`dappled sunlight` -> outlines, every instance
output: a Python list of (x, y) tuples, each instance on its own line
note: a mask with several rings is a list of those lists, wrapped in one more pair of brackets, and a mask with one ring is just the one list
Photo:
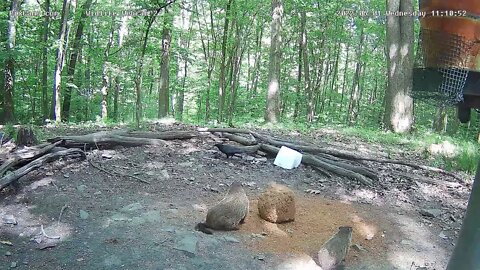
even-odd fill
[(304, 253), (299, 253), (301, 254), (296, 254), (283, 261), (276, 269), (279, 270), (322, 270), (311, 257)]
[(352, 221), (355, 225), (354, 226), (354, 230), (355, 230), (365, 239), (370, 240), (374, 237), (375, 237), (378, 231), (378, 229), (376, 225), (370, 223), (370, 224), (364, 221), (361, 217), (356, 214), (352, 214), (352, 218), (351, 216)]
[[(38, 244), (41, 249), (44, 245), (57, 243), (65, 240), (71, 236), (73, 232), (72, 227), (68, 224), (50, 220), (46, 220), (40, 216), (35, 215), (30, 212), (31, 210), (35, 209), (35, 206), (28, 206), (21, 204), (0, 205), (0, 235), (8, 234), (24, 238), (27, 238), (32, 241), (32, 244)], [(9, 241), (14, 242), (18, 240), (13, 239), (9, 239)], [(0, 239), (4, 241), (7, 239)]]
[(390, 263), (399, 269), (410, 269), (413, 262), (417, 265), (428, 265), (432, 262), (441, 262), (445, 263), (448, 259), (449, 255), (443, 247), (437, 242), (441, 239), (439, 237), (431, 233), (429, 229), (423, 224), (412, 218), (405, 215), (390, 214), (391, 220), (396, 220), (400, 234), (403, 240), (394, 248), (390, 247), (388, 254), (388, 259)]

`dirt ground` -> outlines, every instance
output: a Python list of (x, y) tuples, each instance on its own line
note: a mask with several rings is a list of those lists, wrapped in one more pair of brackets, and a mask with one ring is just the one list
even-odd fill
[[(273, 269), (285, 260), (296, 257), (315, 256), (322, 244), (334, 234), (339, 226), (353, 226), (352, 246), (346, 261), (347, 269), (444, 269), (455, 243), (466, 206), (471, 185), (456, 182), (443, 175), (414, 170), (400, 165), (389, 165), (367, 162), (363, 163), (380, 171), (380, 182), (370, 189), (350, 180), (337, 177), (327, 178), (310, 168), (302, 165), (295, 170), (287, 170), (274, 166), (272, 158), (244, 156), (227, 159), (213, 148), (214, 140), (207, 136), (183, 141), (169, 141), (167, 146), (132, 147), (89, 151), (86, 157), (105, 171), (93, 167), (88, 161), (65, 160), (54, 162), (43, 168), (26, 176), (14, 186), (0, 192), (0, 269)], [(240, 230), (206, 235), (193, 229), (195, 224), (204, 220), (207, 208), (222, 198), (232, 180), (241, 180), (251, 202), (250, 213)], [(295, 222), (276, 225), (265, 222), (257, 216), (256, 197), (273, 181), (286, 185), (295, 191), (297, 198), (297, 213)], [(388, 151), (381, 146), (368, 144), (321, 130), (307, 137), (295, 133), (283, 134), (284, 138), (313, 141), (327, 141), (332, 147), (374, 157), (385, 157)], [(446, 181), (442, 184), (430, 184), (397, 177), (396, 171), (404, 171)], [(418, 154), (389, 149), (388, 153), (395, 157), (423, 163)], [(128, 176), (119, 176), (110, 172), (119, 172)], [(138, 180), (148, 180), (150, 185)]]

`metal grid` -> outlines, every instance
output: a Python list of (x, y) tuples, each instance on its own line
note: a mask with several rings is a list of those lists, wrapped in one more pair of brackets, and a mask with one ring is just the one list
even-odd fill
[[(433, 101), (439, 105), (449, 106), (463, 101), (463, 91), (468, 75), (468, 67), (472, 65), (473, 58), (470, 53), (475, 42), (466, 40), (461, 36), (425, 29), (421, 29), (415, 62), (415, 68), (428, 69), (432, 71), (437, 71), (441, 76), (441, 82), (438, 82), (438, 86), (428, 88), (424, 89), (414, 86), (413, 96), (424, 100)], [(428, 77), (423, 79), (429, 80)]]

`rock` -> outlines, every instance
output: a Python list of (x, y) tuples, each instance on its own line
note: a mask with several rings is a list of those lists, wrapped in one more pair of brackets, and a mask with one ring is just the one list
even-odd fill
[(362, 246), (363, 245), (358, 244), (354, 244), (350, 247), (354, 250), (358, 252), (367, 252), (369, 251)]
[(111, 219), (114, 221), (128, 221), (131, 219), (123, 214), (119, 213), (116, 213), (112, 215)]
[(260, 255), (255, 256), (256, 259), (262, 261), (264, 261), (266, 257), (265, 256), (260, 254)]
[(438, 209), (430, 208), (424, 208), (419, 211), (420, 214), (424, 216), (429, 217), (435, 218), (442, 214), (442, 210)]
[(443, 141), (442, 143), (438, 144), (432, 144), (428, 147), (427, 151), (433, 156), (437, 156), (439, 155), (451, 158), (454, 157), (457, 153), (457, 147), (448, 141)]
[(251, 233), (252, 238), (257, 238), (261, 239), (265, 238), (265, 236), (261, 234), (252, 233), (252, 235)]
[(80, 218), (85, 220), (86, 219), (90, 216), (89, 215), (86, 211), (82, 210), (80, 210)]
[(13, 254), (11, 252), (7, 251), (5, 254), (5, 256), (10, 256)]
[(143, 208), (143, 207), (140, 203), (136, 202), (137, 203), (133, 203), (123, 207), (121, 210), (121, 211), (128, 212), (132, 212), (137, 211)]
[(448, 235), (447, 237), (443, 231), (441, 231), (439, 235), (440, 238), (445, 240), (448, 239)]
[(189, 255), (195, 256), (197, 251), (196, 252), (197, 247), (197, 243), (198, 241), (196, 236), (192, 235), (187, 235), (181, 239), (175, 244), (174, 249), (186, 252)]
[(269, 188), (260, 195), (258, 201), (258, 209), (260, 217), (265, 220), (270, 222), (277, 223), (292, 221), (295, 219), (295, 195), (292, 190), (285, 186), (274, 183), (272, 183)]
[(77, 191), (81, 193), (82, 193), (86, 190), (87, 186), (85, 185), (81, 185), (77, 186)]
[(17, 221), (13, 215), (4, 215), (2, 218), (3, 223), (6, 224), (17, 225)]
[(16, 268), (17, 266), (17, 262), (12, 262), (10, 266), (10, 268)]
[(227, 242), (234, 243), (239, 243), (240, 241), (234, 237), (229, 236), (225, 236), (224, 238)]

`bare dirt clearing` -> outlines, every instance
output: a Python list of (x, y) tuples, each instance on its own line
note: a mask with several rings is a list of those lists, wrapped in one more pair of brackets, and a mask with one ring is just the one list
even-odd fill
[[(469, 186), (451, 180), (442, 184), (426, 183), (400, 177), (398, 170), (443, 181), (446, 176), (410, 169), (400, 165), (389, 165), (367, 162), (362, 163), (380, 170), (380, 181), (370, 188), (340, 177), (327, 178), (303, 164), (297, 169), (288, 171), (275, 166), (272, 159), (245, 156), (228, 159), (211, 147), (215, 142), (207, 136), (181, 141), (170, 141), (164, 146), (150, 146), (90, 151), (86, 157), (106, 171), (95, 168), (88, 162), (57, 161), (24, 177), (15, 188), (4, 190), (0, 195), (0, 268), (39, 269), (272, 269), (286, 258), (300, 254), (314, 256), (320, 247), (340, 226), (349, 225), (353, 227), (353, 239), (347, 262), (348, 269), (415, 269), (420, 266), (429, 269), (444, 269), (458, 233), (470, 190)], [(239, 231), (219, 232), (209, 235), (194, 231), (194, 225), (205, 218), (205, 209), (219, 199), (233, 180), (242, 181), (251, 202), (251, 210), (246, 222)], [(291, 187), (297, 194), (297, 220), (292, 223), (273, 225), (262, 221), (256, 214), (256, 197), (273, 180)], [(384, 157), (381, 146), (362, 143), (353, 145), (350, 138), (324, 133), (323, 137), (334, 141), (331, 145), (341, 150), (366, 151), (372, 156)], [(419, 162), (416, 154), (396, 153), (411, 162)], [(110, 175), (104, 171), (122, 172), (136, 177)], [(150, 184), (140, 182), (137, 178), (147, 180)], [(287, 137), (297, 134), (283, 134)]]

